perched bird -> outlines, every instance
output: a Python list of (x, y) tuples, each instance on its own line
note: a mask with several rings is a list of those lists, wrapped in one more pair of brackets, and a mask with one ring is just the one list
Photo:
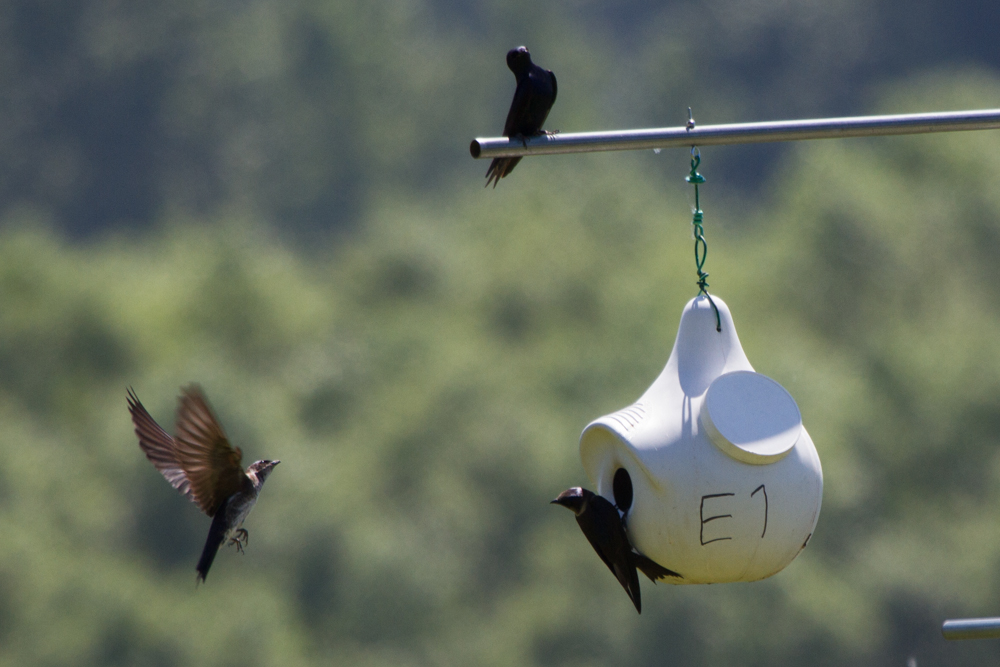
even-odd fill
[(551, 502), (566, 507), (574, 512), (578, 525), (596, 552), (616, 577), (627, 593), (639, 613), (641, 613), (641, 596), (636, 567), (640, 569), (652, 581), (668, 576), (681, 577), (676, 573), (661, 566), (650, 559), (634, 551), (628, 539), (624, 524), (615, 506), (603, 497), (580, 487), (573, 487), (563, 492)]
[(573, 487), (563, 492), (551, 502), (566, 507), (574, 512), (578, 525), (594, 549), (616, 577), (632, 601), (638, 612), (641, 613), (641, 597), (634, 556), (618, 512), (612, 504), (604, 498), (580, 487)]
[(204, 581), (220, 546), (227, 538), (241, 553), (248, 540), (248, 532), (241, 526), (256, 502), (265, 480), (280, 460), (257, 460), (244, 471), (241, 466), (242, 452), (231, 445), (198, 386), (192, 385), (184, 389), (179, 399), (175, 438), (168, 435), (152, 418), (130, 388), (128, 392), (128, 406), (140, 446), (148, 458), (172, 486), (198, 505), (212, 520), (207, 540), (197, 566), (198, 580)]
[[(524, 45), (508, 51), (506, 58), (507, 66), (515, 75), (517, 84), (509, 112), (504, 127), (503, 136), (522, 139), (542, 134), (542, 127), (557, 96), (557, 84), (555, 75), (550, 71), (533, 64), (528, 50)], [(521, 159), (520, 157), (494, 158), (487, 173), (487, 187), (492, 180), (494, 188), (500, 179), (509, 174)]]
[[(616, 471), (613, 478), (612, 493), (615, 500), (614, 506), (620, 512), (622, 526), (627, 535), (627, 517), (633, 501), (634, 495), (631, 479), (627, 469), (619, 467)], [(643, 555), (633, 549), (636, 566), (655, 584), (657, 580), (667, 577), (683, 578), (679, 574), (662, 566)]]

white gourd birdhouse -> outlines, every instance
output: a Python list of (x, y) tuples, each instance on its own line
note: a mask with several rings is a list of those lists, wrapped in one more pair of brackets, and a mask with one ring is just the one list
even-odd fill
[(600, 494), (626, 511), (628, 538), (639, 552), (683, 577), (663, 579), (676, 584), (716, 583), (760, 580), (781, 571), (805, 547), (817, 522), (822, 498), (822, 473), (819, 457), (792, 396), (775, 381), (754, 371), (742, 348), (728, 308), (720, 298), (712, 297), (719, 310), (721, 332), (717, 331), (716, 315), (708, 298), (700, 296), (690, 301), (683, 311), (674, 347), (664, 370), (635, 404), (590, 423), (583, 431), (579, 447), (584, 468)]

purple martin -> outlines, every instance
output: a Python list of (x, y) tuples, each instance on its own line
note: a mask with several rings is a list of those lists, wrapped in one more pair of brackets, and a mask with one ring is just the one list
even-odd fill
[[(612, 490), (615, 508), (620, 512), (622, 525), (627, 534), (627, 521), (628, 513), (632, 505), (634, 494), (630, 476), (626, 468), (618, 468), (613, 478)], [(683, 578), (679, 574), (662, 566), (632, 549), (636, 566), (655, 584), (658, 579), (669, 577)]]
[(616, 506), (601, 496), (580, 487), (573, 487), (561, 493), (552, 503), (563, 505), (574, 512), (578, 524), (591, 545), (625, 590), (637, 610), (641, 615), (641, 596), (637, 571), (637, 567), (652, 581), (669, 576), (681, 577), (676, 573), (661, 566), (645, 556), (634, 551), (628, 539), (624, 523)]
[(198, 505), (212, 520), (207, 540), (197, 566), (198, 580), (204, 581), (221, 544), (227, 540), (241, 552), (248, 541), (248, 532), (241, 526), (256, 502), (263, 484), (279, 460), (257, 460), (244, 471), (241, 466), (242, 454), (240, 448), (232, 446), (198, 386), (192, 385), (184, 389), (179, 399), (175, 437), (171, 437), (152, 418), (130, 388), (128, 392), (128, 406), (140, 446), (148, 458), (172, 486)]
[[(503, 136), (520, 139), (523, 143), (526, 137), (536, 136), (543, 133), (542, 126), (548, 115), (557, 95), (557, 84), (555, 74), (532, 63), (528, 48), (521, 46), (507, 52), (506, 58), (507, 66), (516, 76), (516, 89), (504, 127)], [(495, 188), (500, 179), (510, 174), (522, 157), (494, 158), (487, 173), (487, 187), (492, 181)]]

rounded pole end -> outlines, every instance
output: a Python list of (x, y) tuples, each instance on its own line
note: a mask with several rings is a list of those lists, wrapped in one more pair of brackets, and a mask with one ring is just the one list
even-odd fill
[(472, 157), (476, 159), (480, 158), (481, 152), (481, 147), (479, 142), (477, 139), (473, 139), (470, 145), (470, 152)]

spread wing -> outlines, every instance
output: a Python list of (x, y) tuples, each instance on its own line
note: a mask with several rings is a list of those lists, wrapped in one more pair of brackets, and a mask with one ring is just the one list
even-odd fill
[(231, 495), (243, 489), (245, 485), (252, 484), (241, 468), (242, 453), (240, 449), (232, 447), (198, 386), (194, 385), (184, 389), (179, 401), (175, 441), (176, 458), (189, 481), (194, 500), (203, 511), (210, 516), (214, 516), (224, 501)]
[(128, 388), (128, 406), (140, 446), (147, 457), (173, 487), (193, 501), (197, 502), (187, 477), (176, 456), (174, 439), (157, 424), (138, 399), (133, 390)]

